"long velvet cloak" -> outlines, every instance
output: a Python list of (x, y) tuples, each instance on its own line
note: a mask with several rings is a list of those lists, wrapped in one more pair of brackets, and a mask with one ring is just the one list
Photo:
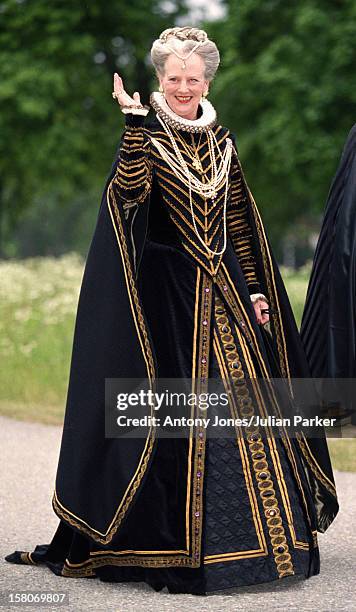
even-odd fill
[[(135, 533), (124, 531), (127, 520), (138, 509), (141, 522), (145, 521), (140, 532), (149, 539), (153, 524), (165, 524), (164, 508), (160, 507), (159, 499), (151, 499), (144, 513), (140, 512), (140, 494), (157, 448), (154, 427), (148, 428), (146, 439), (105, 439), (104, 408), (104, 378), (148, 378), (154, 386), (157, 366), (148, 325), (142, 306), (137, 284), (137, 269), (145, 242), (150, 194), (138, 207), (126, 208), (118, 199), (112, 185), (116, 166), (114, 162), (102, 199), (95, 231), (87, 259), (78, 305), (64, 427), (53, 502), (54, 511), (65, 522), (80, 533), (105, 546), (118, 539), (130, 550)], [(308, 376), (309, 371), (286, 293), (270, 248), (253, 198), (250, 193), (250, 220), (256, 241), (260, 284), (275, 314), (271, 318), (270, 348), (278, 366), (278, 373), (287, 379)], [(324, 531), (335, 517), (338, 508), (332, 472), (325, 439), (313, 440), (304, 438), (297, 440), (316, 505), (319, 531)], [(147, 559), (137, 562), (170, 564), (170, 559), (156, 560), (148, 555)], [(184, 445), (180, 446), (183, 456), (177, 452), (176, 474), (184, 460)], [(167, 542), (164, 533), (156, 537), (161, 549)], [(194, 567), (200, 564), (200, 559), (190, 558), (187, 563)], [(186, 509), (177, 506), (177, 516), (184, 515)]]
[(321, 229), (314, 257), (312, 269), (302, 321), (301, 335), (312, 373), (315, 378), (356, 378), (356, 199), (356, 125), (354, 125), (347, 138), (338, 168), (329, 191)]

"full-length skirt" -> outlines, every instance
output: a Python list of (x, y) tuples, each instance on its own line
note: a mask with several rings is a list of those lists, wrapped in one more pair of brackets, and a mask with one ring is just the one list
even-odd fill
[[(9, 562), (47, 565), (55, 574), (68, 577), (97, 577), (101, 580), (117, 582), (144, 581), (158, 591), (167, 586), (170, 592), (203, 594), (213, 591), (277, 580), (293, 575), (308, 577), (319, 573), (319, 556), (311, 494), (303, 469), (294, 463), (300, 461), (298, 452), (292, 453), (280, 438), (259, 430), (254, 436), (221, 437), (206, 439), (203, 485), (197, 479), (195, 529), (201, 529), (200, 567), (161, 567), (120, 564), (120, 553), (115, 551), (115, 538), (106, 549), (61, 520), (50, 544), (38, 545), (33, 552), (17, 551), (6, 558)], [(138, 284), (158, 364), (158, 377), (201, 378), (203, 365), (206, 378), (230, 378), (236, 382), (236, 397), (243, 388), (243, 382), (253, 376), (263, 377), (262, 362), (268, 367), (268, 359), (241, 271), (230, 243), (222, 261), (219, 274), (214, 280), (180, 248), (175, 245), (157, 242), (149, 236), (145, 246), (138, 279)], [(175, 502), (165, 488), (165, 479), (177, 478), (176, 486), (179, 497), (180, 483), (176, 475), (170, 473), (172, 453), (182, 439), (160, 439), (147, 479), (134, 512), (126, 519), (126, 531), (139, 531), (140, 515), (150, 503), (152, 491), (159, 491), (161, 505), (166, 508), (167, 520), (174, 516)], [(163, 523), (160, 527), (163, 534), (168, 525)], [(294, 447), (295, 441), (289, 438), (289, 447)]]

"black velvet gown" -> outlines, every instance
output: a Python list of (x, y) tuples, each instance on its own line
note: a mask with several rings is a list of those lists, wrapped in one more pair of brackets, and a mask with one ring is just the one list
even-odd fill
[[(188, 192), (160, 156), (152, 137), (170, 147), (169, 139), (157, 121), (145, 127), (141, 117), (128, 115), (125, 133), (103, 199), (83, 281), (75, 331), (70, 384), (53, 507), (61, 521), (50, 545), (39, 545), (32, 553), (17, 551), (6, 558), (13, 563), (45, 564), (57, 575), (71, 577), (98, 577), (104, 581), (145, 581), (158, 591), (167, 586), (170, 592), (203, 594), (228, 588), (276, 580), (293, 575), (308, 577), (319, 573), (317, 530), (325, 531), (337, 512), (336, 492), (326, 446), (313, 446), (313, 441), (274, 437), (268, 428), (253, 427), (233, 438), (206, 438), (206, 433), (198, 427), (190, 439), (156, 439), (147, 460), (145, 473), (123, 511), (121, 505), (111, 521), (118, 498), (111, 483), (132, 477), (128, 456), (136, 447), (121, 455), (123, 440), (99, 441), (104, 416), (94, 406), (96, 387), (89, 388), (87, 398), (82, 399), (83, 381), (96, 386), (100, 377), (119, 376), (128, 360), (128, 372), (134, 372), (138, 357), (130, 362), (133, 330), (121, 322), (124, 283), (118, 275), (119, 293), (112, 287), (117, 255), (107, 247), (109, 243), (125, 257), (125, 244), (133, 274), (124, 277), (131, 279), (131, 294), (147, 333), (142, 338), (152, 350), (156, 378), (191, 378), (198, 389), (206, 391), (209, 379), (222, 379), (229, 391), (231, 416), (264, 415), (265, 407), (256, 390), (252, 396), (245, 381), (275, 375), (251, 302), (250, 294), (263, 291), (277, 315), (271, 318), (271, 342), (280, 377), (304, 371), (305, 363), (291, 311), (274, 264), (235, 151), (230, 173), (227, 214), (227, 244), (224, 254), (210, 257), (197, 238), (192, 222)], [(193, 206), (199, 228), (213, 251), (220, 251), (224, 238), (223, 209), (225, 189), (220, 189), (215, 202), (205, 201), (194, 193)], [(211, 168), (206, 133), (175, 129), (176, 141), (191, 170), (210, 177)], [(227, 129), (214, 126), (217, 159), (231, 137)], [(97, 330), (97, 319), (111, 321), (103, 340)], [(80, 420), (79, 396), (86, 407), (86, 431)], [(202, 168), (194, 167), (189, 151), (198, 155)], [(94, 357), (105, 369), (91, 370)], [(104, 310), (116, 300), (115, 315)], [(121, 473), (113, 471), (116, 463), (120, 463)], [(97, 298), (105, 295), (105, 307)]]

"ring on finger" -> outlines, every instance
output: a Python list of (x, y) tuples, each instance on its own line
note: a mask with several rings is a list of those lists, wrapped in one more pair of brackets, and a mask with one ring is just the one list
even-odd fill
[(115, 98), (113, 99), (118, 98), (119, 95), (123, 95), (121, 94), (125, 92), (124, 91), (122, 88), (122, 90), (115, 92), (117, 91), (113, 91), (112, 93), (112, 97)]

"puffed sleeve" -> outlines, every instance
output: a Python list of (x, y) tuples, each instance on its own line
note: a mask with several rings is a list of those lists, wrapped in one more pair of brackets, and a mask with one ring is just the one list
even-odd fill
[(255, 248), (255, 240), (250, 222), (249, 207), (249, 201), (247, 189), (243, 176), (234, 140), (230, 175), (231, 185), (230, 199), (227, 210), (227, 227), (247, 284), (250, 294), (260, 293), (260, 285), (257, 276), (257, 272)]
[(129, 205), (138, 203), (144, 200), (151, 188), (152, 180), (152, 163), (150, 157), (150, 141), (146, 130), (144, 126), (144, 116), (130, 113), (125, 115), (126, 121), (124, 133), (120, 145), (118, 158), (115, 175), (112, 183), (112, 187), (120, 199)]

